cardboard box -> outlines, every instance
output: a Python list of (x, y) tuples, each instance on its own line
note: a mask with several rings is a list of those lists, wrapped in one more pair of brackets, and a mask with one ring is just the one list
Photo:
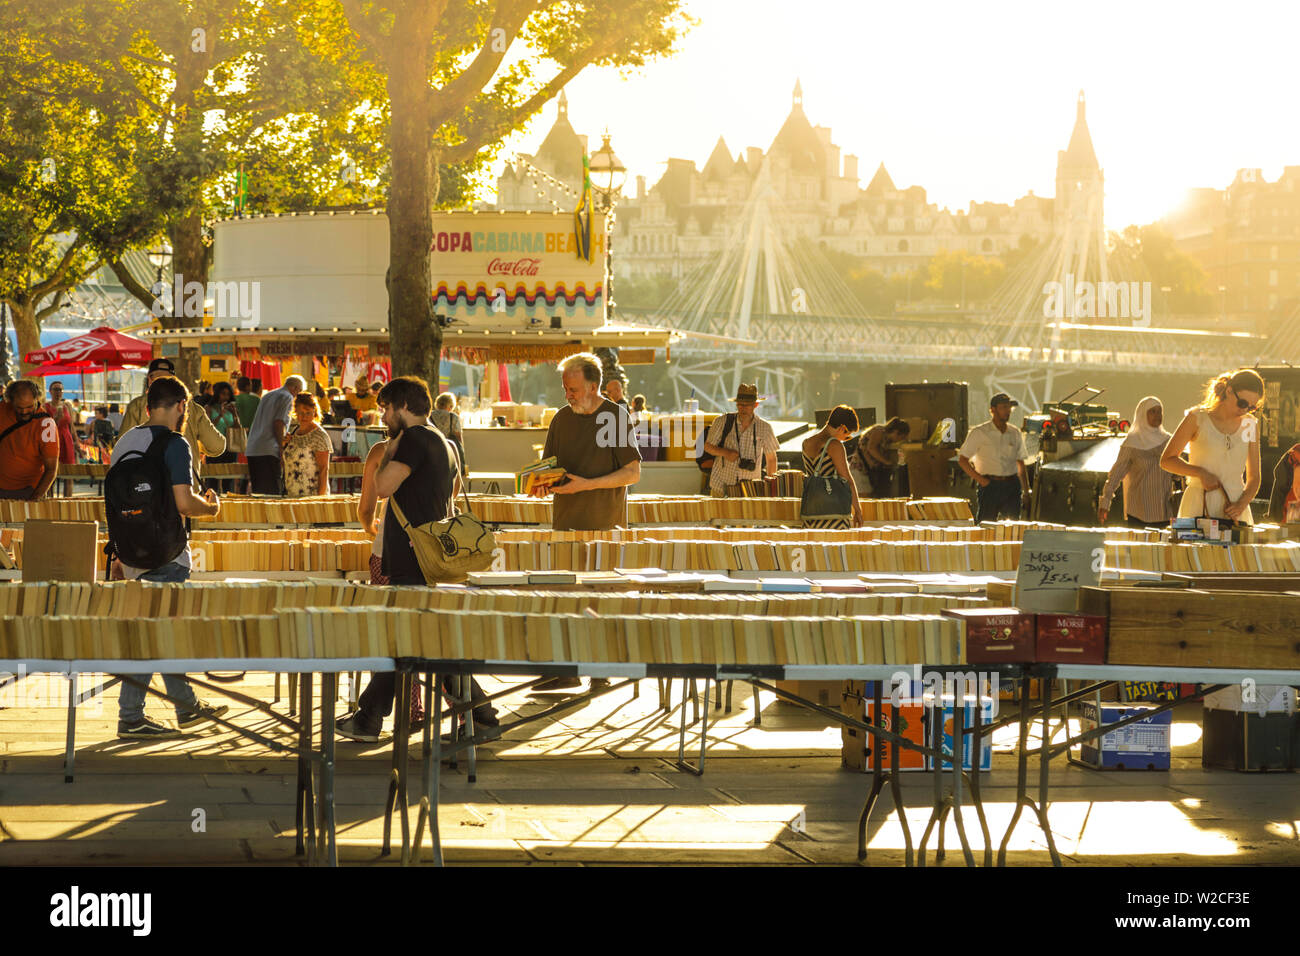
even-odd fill
[(1187, 683), (1152, 681), (1125, 681), (1120, 684), (1120, 700), (1127, 702), (1155, 702), (1170, 701), (1193, 696), (1196, 692), (1196, 685)]
[[(1101, 738), (1088, 741), (1080, 745), (1078, 761), (1096, 769), (1170, 770), (1170, 733), (1172, 725), (1172, 712), (1167, 710), (1105, 734)], [(1113, 723), (1142, 712), (1155, 710), (1155, 705), (1102, 703), (1099, 714), (1096, 702), (1084, 700), (1080, 705), (1082, 732), (1094, 730), (1101, 725)]]
[(1105, 662), (1106, 640), (1108, 620), (1104, 616), (1078, 613), (1072, 614), (1038, 613), (1036, 625), (1036, 658), (1037, 662), (1060, 663), (1101, 664)]
[(1041, 681), (1036, 678), (1003, 678), (999, 682), (998, 700), (1003, 701), (1020, 701), (1020, 688), (1026, 681), (1029, 685), (1029, 694), (1031, 702), (1041, 700)]
[(1279, 713), (1259, 714), (1207, 709), (1203, 711), (1202, 767), (1228, 769), (1246, 772), (1293, 770), (1300, 764), (1300, 717)]
[(977, 608), (973, 609), (944, 609), (941, 614), (963, 621), (963, 644), (966, 661), (970, 663), (992, 663), (1033, 662), (1037, 660), (1035, 638), (1035, 615), (1012, 608)]
[(908, 485), (911, 496), (915, 498), (932, 497), (945, 497), (951, 495), (951, 470), (948, 462), (956, 455), (956, 449), (949, 447), (923, 447), (914, 449), (910, 448), (903, 451), (901, 457), (908, 470)]
[(1015, 606), (1015, 581), (990, 581), (986, 586), (986, 595), (991, 604), (998, 607), (1010, 608)]
[(1297, 713), (1297, 696), (1295, 688), (1289, 686), (1256, 684), (1248, 690), (1237, 684), (1207, 695), (1202, 699), (1205, 710), (1219, 710), (1240, 713), (1251, 713), (1261, 716), (1272, 713), (1292, 716)]
[[(837, 708), (841, 705), (844, 681), (840, 680), (813, 681), (809, 680), (777, 680), (775, 686), (787, 692), (824, 707)], [(801, 706), (777, 697), (777, 702), (792, 707)]]
[(923, 445), (927, 442), (930, 436), (930, 427), (929, 422), (926, 418), (920, 417), (903, 417), (903, 419), (909, 426), (909, 432), (907, 438), (908, 443), (920, 443)]
[[(875, 770), (874, 755), (878, 748), (885, 757), (884, 768), (889, 766), (888, 757), (890, 742), (877, 740), (858, 728), (842, 726), (842, 767), (864, 773)], [(845, 681), (843, 685), (843, 711), (846, 715), (875, 726), (873, 691), (871, 682)], [(899, 733), (906, 739), (924, 747), (924, 712), (920, 699), (913, 697), (905, 697), (900, 700), (899, 717)], [(898, 763), (900, 771), (920, 771), (925, 769), (923, 756), (920, 752), (899, 745)], [(883, 698), (883, 715), (878, 725), (887, 730), (891, 730), (892, 705), (887, 694)]]
[(102, 553), (98, 543), (98, 522), (63, 521), (31, 519), (24, 523), (23, 546), (23, 581), (51, 581), (94, 582), (98, 563)]
[[(942, 713), (938, 746), (932, 741), (934, 696), (925, 697), (925, 724), (927, 740), (931, 740), (929, 746), (950, 757), (954, 752), (955, 716), (953, 696), (941, 697)], [(991, 737), (987, 734), (980, 737), (979, 771), (991, 770)], [(972, 770), (972, 757), (975, 744), (973, 735), (964, 734), (962, 744), (962, 769), (968, 771)], [(976, 715), (976, 702), (974, 696), (965, 696), (963, 710), (964, 729), (968, 730), (974, 726)], [(991, 697), (981, 697), (981, 723), (986, 726), (993, 722), (994, 702)], [(934, 759), (925, 757), (925, 769), (933, 770)], [(951, 760), (944, 760), (943, 769), (951, 769)]]

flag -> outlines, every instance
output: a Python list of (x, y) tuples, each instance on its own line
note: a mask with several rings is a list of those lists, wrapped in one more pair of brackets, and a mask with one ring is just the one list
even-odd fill
[(583, 188), (579, 203), (574, 212), (574, 230), (578, 256), (588, 262), (592, 262), (592, 222), (593, 214), (592, 191), (590, 175), (589, 157), (584, 153), (582, 160), (584, 179)]
[(237, 174), (234, 205), (235, 211), (240, 212), (246, 208), (248, 199), (248, 185), (249, 181), (241, 166)]

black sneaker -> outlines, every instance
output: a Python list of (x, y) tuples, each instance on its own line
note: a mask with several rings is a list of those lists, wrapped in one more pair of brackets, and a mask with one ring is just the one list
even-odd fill
[(160, 724), (146, 717), (133, 724), (128, 724), (123, 721), (119, 721), (117, 735), (118, 739), (167, 739), (181, 737), (181, 731)]
[(360, 710), (343, 718), (336, 723), (336, 731), (338, 735), (357, 742), (375, 743), (379, 741), (383, 723), (371, 724)]
[(229, 705), (213, 706), (198, 700), (196, 709), (189, 711), (177, 712), (177, 726), (183, 729), (187, 729), (225, 715), (229, 710)]

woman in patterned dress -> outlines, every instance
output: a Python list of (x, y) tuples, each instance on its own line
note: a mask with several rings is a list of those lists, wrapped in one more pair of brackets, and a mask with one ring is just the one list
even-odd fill
[[(846, 405), (840, 405), (832, 410), (824, 427), (818, 432), (804, 441), (802, 446), (803, 470), (806, 477), (818, 477), (837, 476), (847, 481), (851, 492), (853, 526), (862, 526), (863, 513), (854, 481), (849, 469), (843, 443), (858, 429), (858, 419), (854, 409)], [(843, 530), (850, 526), (848, 519), (829, 518), (805, 521), (803, 527), (814, 529)]]
[(329, 438), (317, 422), (320, 412), (316, 398), (308, 392), (301, 392), (295, 397), (294, 408), (297, 424), (285, 437), (282, 455), (285, 490), (286, 497), (301, 497), (329, 494), (328, 477), (329, 458), (332, 448)]

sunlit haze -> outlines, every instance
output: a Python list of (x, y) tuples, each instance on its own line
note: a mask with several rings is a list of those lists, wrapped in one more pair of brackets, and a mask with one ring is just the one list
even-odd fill
[[(587, 70), (567, 86), (571, 122), (595, 150), (604, 127), (629, 172), (629, 192), (640, 174), (653, 186), (670, 156), (691, 159), (701, 168), (721, 133), (733, 156), (751, 145), (767, 149), (789, 110), (795, 80), (802, 81), (805, 111), (812, 123), (831, 127), (835, 144), (858, 157), (863, 188), (882, 161), (899, 187), (920, 185), (941, 208), (965, 209), (970, 201), (1011, 202), (1028, 191), (1053, 196), (1057, 153), (1068, 145), (1078, 90), (1086, 93), (1089, 129), (1106, 179), (1106, 224), (1109, 229), (1154, 221), (1175, 205), (1190, 187), (1226, 188), (1238, 168), (1258, 167), (1271, 182), (1286, 164), (1300, 164), (1300, 127), (1293, 121), (1294, 39), (1300, 9), (1289, 3), (1138, 3), (1103, 0), (1085, 5), (1032, 2), (892, 4), (762, 0), (688, 0), (688, 11), (701, 22), (684, 37), (679, 53), (622, 79), (615, 70)], [(552, 102), (523, 133), (507, 141), (505, 154), (535, 151), (556, 116)]]

